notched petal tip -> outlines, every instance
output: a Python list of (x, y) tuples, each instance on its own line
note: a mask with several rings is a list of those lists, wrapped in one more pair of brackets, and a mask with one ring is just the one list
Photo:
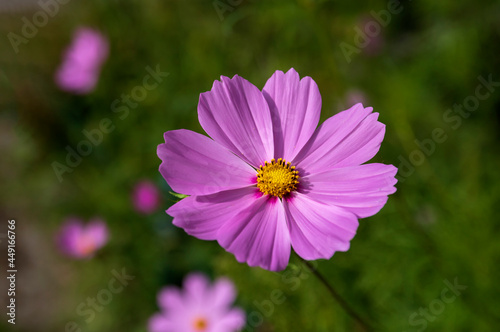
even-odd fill
[(373, 112), (373, 107), (369, 106), (366, 106), (366, 107), (360, 102), (358, 102), (346, 110), (347, 111), (354, 111), (365, 110), (367, 113), (368, 114), (372, 112)]
[(232, 79), (221, 75), (221, 81), (215, 81), (211, 90), (200, 95), (200, 100), (198, 106), (198, 116), (201, 126), (211, 138), (231, 151), (249, 164), (254, 166), (272, 157), (274, 150), (272, 122), (269, 107), (263, 94), (255, 85), (236, 74)]

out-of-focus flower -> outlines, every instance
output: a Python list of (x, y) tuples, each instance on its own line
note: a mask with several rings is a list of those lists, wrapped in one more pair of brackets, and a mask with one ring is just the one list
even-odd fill
[(154, 212), (159, 206), (160, 202), (160, 193), (155, 184), (150, 181), (142, 181), (137, 183), (133, 190), (132, 197), (133, 204), (136, 211), (143, 214), (150, 214)]
[(377, 121), (379, 113), (372, 113), (372, 108), (358, 104), (329, 118), (317, 129), (321, 108), (321, 98), (317, 84), (309, 77), (301, 79), (293, 68), (286, 73), (278, 71), (268, 80), (262, 91), (246, 80), (236, 75), (232, 79), (222, 76), (220, 81), (215, 81), (211, 91), (200, 94), (198, 109), (200, 124), (211, 138), (186, 130), (175, 130), (164, 133), (165, 143), (158, 146), (158, 155), (162, 161), (160, 172), (175, 192), (190, 196), (170, 207), (167, 213), (174, 217), (173, 223), (189, 234), (205, 240), (216, 240), (239, 261), (271, 270), (282, 270), (287, 266), (292, 246), (297, 254), (306, 260), (329, 259), (335, 252), (348, 250), (358, 226), (358, 219), (374, 215), (386, 204), (389, 194), (396, 192), (395, 166), (376, 163), (361, 165), (375, 156), (385, 135), (385, 125)]
[(158, 303), (161, 311), (150, 318), (147, 329), (151, 332), (232, 332), (240, 330), (245, 324), (245, 314), (241, 309), (232, 307), (232, 305), (236, 297), (236, 291), (232, 282), (228, 279), (224, 278), (220, 278), (212, 285), (209, 284), (208, 278), (201, 274), (196, 273), (192, 273), (185, 278), (182, 291), (175, 287), (167, 287), (161, 290), (158, 295)]
[(345, 98), (345, 102), (349, 105), (354, 105), (359, 103), (363, 104), (367, 104), (367, 100), (366, 96), (363, 91), (355, 89), (347, 91)]
[(96, 251), (105, 245), (108, 239), (108, 230), (105, 222), (100, 219), (93, 219), (85, 225), (82, 220), (77, 218), (69, 218), (63, 225), (57, 235), (57, 243), (61, 251), (68, 256), (79, 259), (89, 258), (93, 257)]
[(71, 45), (65, 51), (62, 62), (55, 75), (55, 80), (58, 86), (63, 90), (77, 94), (86, 94), (92, 91), (95, 87), (98, 81), (102, 65), (107, 58), (109, 51), (109, 47), (107, 39), (99, 32), (90, 28), (82, 27), (75, 31)]
[(383, 30), (385, 26), (383, 26), (372, 16), (363, 16), (360, 20), (358, 25), (359, 29), (361, 38), (363, 38), (362, 49), (363, 53), (369, 56), (375, 56), (379, 54), (382, 50), (385, 42), (383, 35)]

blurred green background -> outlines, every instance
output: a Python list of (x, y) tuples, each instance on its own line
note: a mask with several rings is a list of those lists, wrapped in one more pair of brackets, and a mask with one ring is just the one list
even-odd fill
[[(220, 76), (240, 75), (261, 88), (274, 71), (295, 68), (301, 76), (310, 76), (317, 82), (323, 99), (322, 121), (361, 99), (380, 113), (380, 121), (388, 126), (381, 150), (373, 160), (400, 167), (398, 189), (378, 215), (363, 220), (348, 252), (335, 254), (331, 260), (318, 262), (318, 269), (354, 308), (382, 331), (496, 331), (500, 325), (500, 244), (499, 238), (500, 166), (500, 88), (493, 83), (486, 98), (474, 99), (480, 78), (500, 83), (500, 5), (499, 1), (423, 0), (400, 3), (381, 1), (189, 1), (69, 1), (15, 52), (7, 36), (10, 31), (20, 35), (24, 20), (42, 9), (34, 0), (13, 4), (4, 2), (0, 7), (0, 172), (2, 186), (0, 196), (1, 233), (5, 233), (8, 218), (17, 220), (18, 314), (15, 327), (8, 323), (3, 311), (0, 329), (18, 331), (63, 331), (72, 320), (84, 331), (145, 331), (148, 318), (157, 311), (156, 294), (164, 285), (179, 285), (189, 271), (203, 271), (213, 278), (224, 275), (234, 280), (239, 292), (236, 304), (255, 317), (265, 318), (254, 331), (362, 331), (294, 255), (286, 272), (274, 273), (238, 263), (215, 242), (200, 241), (174, 226), (165, 211), (175, 200), (158, 171), (157, 145), (163, 142), (163, 131), (182, 128), (203, 132), (197, 120), (198, 97)], [(52, 78), (75, 29), (82, 25), (97, 28), (110, 39), (110, 55), (103, 67), (97, 89), (84, 97), (59, 91)], [(53, 236), (68, 215), (105, 218), (111, 233), (110, 241), (93, 260), (74, 261), (58, 253)], [(65, 173), (60, 183), (51, 165), (55, 161), (64, 163), (67, 145), (74, 147), (84, 138), (81, 130), (97, 128), (102, 118), (110, 118), (117, 127), (70, 173)], [(136, 278), (88, 323), (75, 311), (79, 304), (106, 288), (114, 270), (124, 270)], [(111, 103), (142, 83), (148, 66), (170, 73), (124, 120), (111, 110)], [(133, 211), (130, 197), (133, 186), (141, 179), (154, 180), (162, 191), (162, 207), (155, 213), (146, 217)], [(438, 304), (447, 282), (468, 286), (450, 303)], [(276, 288), (287, 298), (270, 313), (258, 310)], [(447, 112), (465, 101), (475, 105), (470, 112)], [(5, 280), (2, 276), (0, 294), (3, 309), (7, 302)], [(432, 137), (436, 127), (441, 134), (439, 143)], [(1, 239), (2, 253), (6, 253), (5, 239)], [(0, 264), (5, 272), (7, 254)], [(362, 38), (359, 30), (374, 36)]]

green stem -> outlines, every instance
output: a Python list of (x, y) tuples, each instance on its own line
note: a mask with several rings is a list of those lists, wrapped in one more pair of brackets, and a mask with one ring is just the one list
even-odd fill
[(352, 308), (332, 286), (328, 282), (322, 274), (309, 262), (299, 257), (304, 263), (318, 279), (327, 289), (335, 300), (338, 302), (345, 312), (349, 315), (366, 331), (372, 331), (374, 330), (369, 323), (365, 320), (358, 314)]

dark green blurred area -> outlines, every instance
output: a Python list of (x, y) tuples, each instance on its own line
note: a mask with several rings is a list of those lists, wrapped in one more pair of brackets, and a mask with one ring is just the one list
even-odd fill
[[(237, 6), (228, 1), (73, 1), (60, 5), (59, 12), (15, 53), (7, 37), (9, 31), (20, 35), (24, 16), (31, 18), (38, 5), (0, 13), (0, 92), (1, 222), (15, 218), (18, 225), (18, 314), (16, 327), (8, 325), (3, 311), (0, 327), (12, 331), (64, 331), (67, 323), (74, 320), (83, 331), (146, 331), (147, 319), (157, 311), (156, 294), (164, 285), (179, 284), (189, 271), (202, 271), (214, 278), (224, 275), (234, 280), (239, 292), (237, 303), (249, 314), (259, 311), (264, 320), (254, 331), (362, 331), (294, 255), (286, 272), (274, 273), (240, 264), (217, 244), (192, 238), (171, 224), (171, 218), (163, 212), (175, 200), (158, 171), (157, 145), (163, 142), (163, 131), (182, 128), (203, 132), (197, 120), (198, 97), (220, 76), (240, 75), (261, 88), (274, 71), (295, 68), (301, 76), (310, 76), (317, 82), (323, 99), (322, 121), (351, 105), (348, 95), (361, 92), (386, 125), (386, 137), (374, 161), (400, 167), (398, 189), (379, 214), (362, 221), (348, 253), (337, 253), (330, 261), (318, 261), (318, 269), (343, 296), (381, 331), (458, 331), (493, 331), (500, 326), (500, 254), (499, 227), (500, 184), (499, 165), (500, 89), (496, 85), (467, 116), (446, 112), (476, 93), (480, 77), (500, 83), (500, 3), (496, 1), (413, 1), (399, 4), (400, 12), (390, 15), (390, 21), (372, 40), (376, 47), (356, 47), (357, 29), (388, 8), (389, 1), (336, 2), (332, 1), (244, 1)], [(75, 96), (58, 90), (52, 78), (75, 28), (81, 25), (96, 27), (109, 37), (111, 51), (95, 91), (86, 96)], [(68, 215), (104, 217), (110, 227), (111, 240), (92, 261), (73, 261), (60, 255), (54, 246), (53, 235)], [(64, 163), (67, 146), (75, 147), (84, 137), (81, 130), (97, 128), (104, 117), (112, 120), (116, 128), (60, 182), (51, 166), (54, 161)], [(87, 324), (75, 308), (106, 287), (114, 270), (124, 269), (136, 278)], [(111, 108), (112, 102), (142, 83), (147, 66), (170, 73), (123, 121)], [(147, 218), (132, 209), (130, 194), (135, 183), (142, 179), (153, 179), (163, 191), (163, 208)], [(436, 304), (447, 284), (455, 281), (468, 287), (442, 309)], [(269, 314), (258, 309), (276, 288), (287, 298)], [(447, 136), (443, 143), (432, 140), (437, 127)], [(341, 48), (342, 42), (358, 50), (347, 58)], [(7, 284), (2, 280), (0, 295), (5, 309)], [(213, 3), (225, 5), (232, 9), (219, 14)], [(414, 140), (435, 146), (427, 153)], [(427, 309), (432, 320), (419, 313), (422, 307)]]

